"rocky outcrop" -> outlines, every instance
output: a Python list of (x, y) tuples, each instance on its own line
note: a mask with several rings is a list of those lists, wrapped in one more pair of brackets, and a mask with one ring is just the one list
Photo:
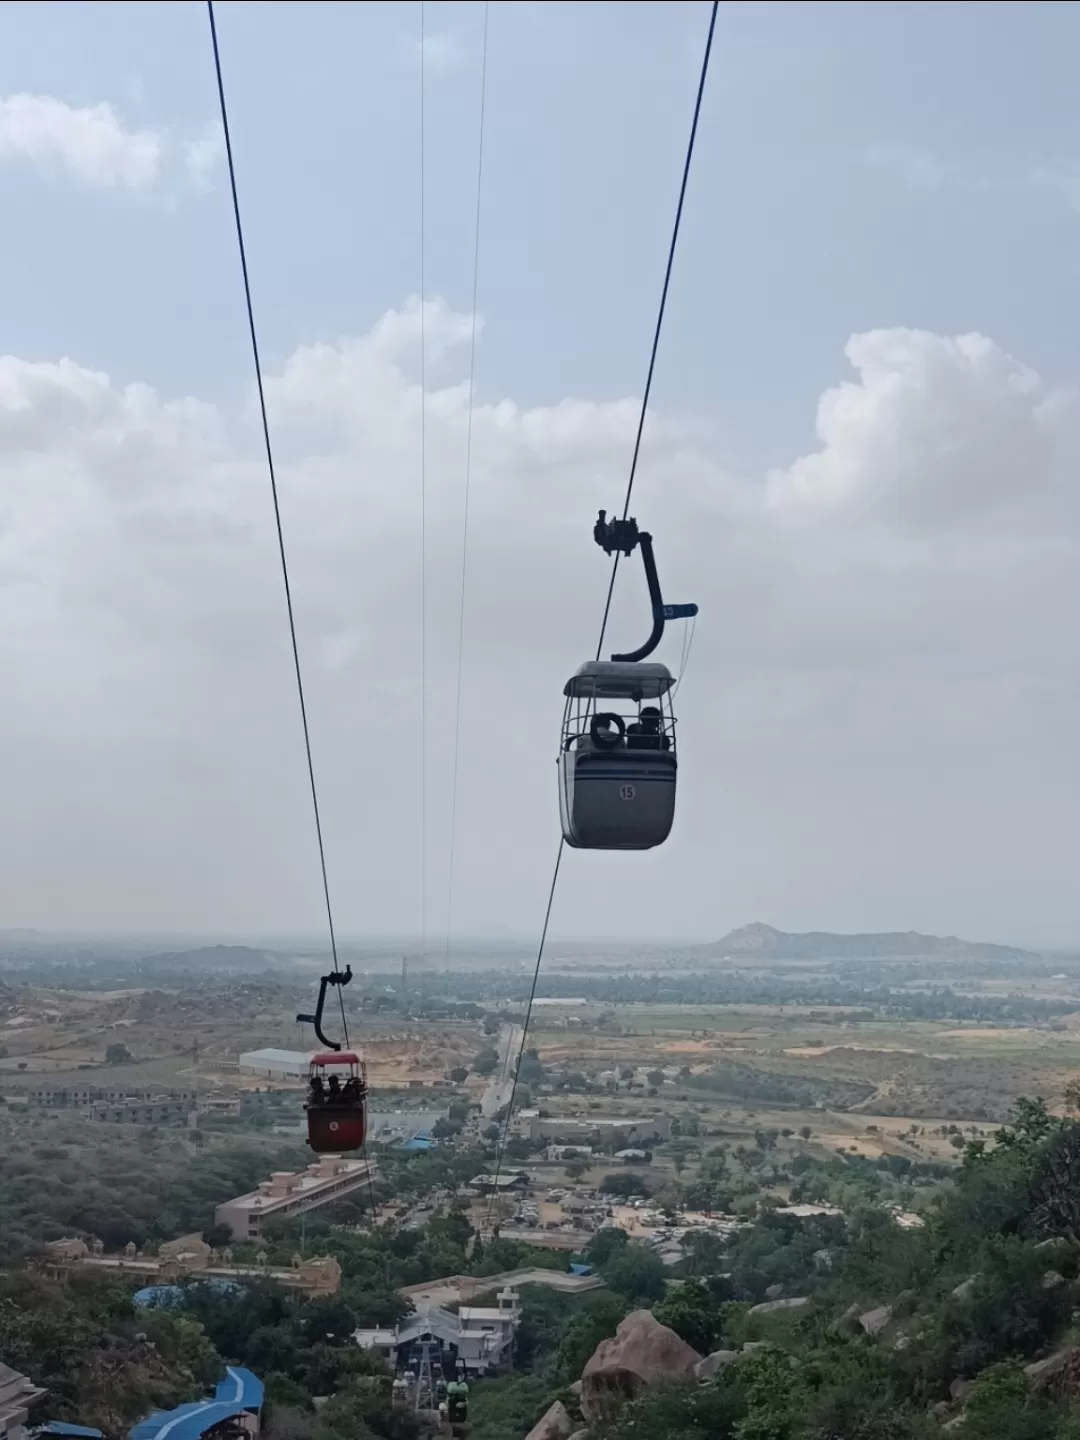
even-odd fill
[(858, 1321), (864, 1332), (870, 1336), (876, 1336), (888, 1325), (892, 1317), (891, 1306), (882, 1306), (862, 1313), (858, 1317)]
[(810, 1303), (809, 1297), (790, 1297), (781, 1299), (772, 1300), (760, 1303), (752, 1307), (748, 1313), (752, 1315), (760, 1315), (769, 1314), (786, 1310), (793, 1310), (803, 1308)]
[(614, 1337), (601, 1342), (582, 1372), (581, 1410), (585, 1418), (590, 1421), (607, 1417), (623, 1400), (633, 1397), (649, 1386), (662, 1383), (695, 1381), (695, 1368), (703, 1358), (672, 1330), (658, 1322), (650, 1311), (638, 1310), (627, 1316), (620, 1324)]
[(1025, 1366), (1025, 1372), (1031, 1381), (1034, 1389), (1060, 1399), (1074, 1399), (1080, 1396), (1080, 1346), (1066, 1346), (1044, 1359)]
[(860, 1306), (856, 1303), (852, 1303), (832, 1324), (831, 1329), (837, 1333), (853, 1333), (857, 1328), (859, 1324)]
[(575, 1428), (575, 1424), (561, 1401), (555, 1401), (537, 1424), (528, 1434), (525, 1440), (568, 1440)]
[(711, 1381), (716, 1375), (738, 1359), (740, 1352), (732, 1350), (723, 1349), (711, 1353), (695, 1365), (695, 1376), (701, 1382)]

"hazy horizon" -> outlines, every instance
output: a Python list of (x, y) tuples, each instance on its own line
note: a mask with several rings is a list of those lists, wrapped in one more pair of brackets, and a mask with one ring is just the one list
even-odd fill
[[(87, 929), (53, 930), (40, 927), (0, 926), (0, 943), (8, 937), (24, 934), (62, 943), (114, 943), (147, 947), (179, 946), (185, 949), (230, 945), (275, 951), (297, 950), (329, 954), (330, 943), (326, 933), (268, 932), (241, 929), (230, 931), (91, 930)], [(560, 935), (549, 938), (545, 951), (550, 955), (578, 947), (583, 951), (600, 951), (610, 947), (630, 953), (641, 951), (687, 950), (714, 944), (733, 931), (755, 922), (744, 922), (710, 934), (661, 936), (657, 935)], [(337, 933), (338, 951), (400, 948), (407, 960), (440, 963), (446, 954), (446, 946), (431, 942), (422, 955), (418, 935)], [(535, 954), (539, 936), (525, 934), (459, 936), (452, 939), (449, 951), (451, 962), (472, 949), (488, 954), (509, 946), (525, 955)], [(952, 935), (963, 942), (1001, 945), (1046, 954), (1080, 954), (1080, 942), (1043, 943), (994, 935)], [(841, 935), (895, 933), (935, 934), (916, 925), (900, 929), (864, 931), (837, 928), (785, 931), (790, 934), (823, 933)]]

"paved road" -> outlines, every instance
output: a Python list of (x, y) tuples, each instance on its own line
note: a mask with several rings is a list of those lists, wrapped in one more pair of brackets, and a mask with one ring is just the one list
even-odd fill
[(498, 1043), (499, 1064), (490, 1079), (481, 1101), (481, 1114), (486, 1119), (493, 1119), (502, 1107), (509, 1103), (513, 1087), (514, 1063), (517, 1059), (524, 1035), (523, 1027), (517, 1025), (506, 1025), (500, 1028)]

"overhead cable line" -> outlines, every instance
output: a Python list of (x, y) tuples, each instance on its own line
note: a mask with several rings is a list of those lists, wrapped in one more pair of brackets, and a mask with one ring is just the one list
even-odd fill
[(484, 0), (480, 90), (471, 317), (468, 406), (467, 417), (460, 588), (455, 695), (452, 784), (445, 947), (445, 965), (449, 969), (452, 916), (460, 749), (464, 626), (465, 614), (474, 408), (480, 236), (489, 19), (490, 0)]
[[(207, 0), (207, 6), (222, 127), (225, 144), (233, 213), (241, 270), (250, 341), (255, 373), (261, 425), (271, 492), (285, 598), (289, 633), (300, 712), (319, 862), (334, 974), (340, 976), (340, 970), (312, 748), (274, 459), (269, 427), (263, 373), (257, 334), (225, 91), (213, 0)], [(341, 983), (335, 985), (339, 999), (344, 1040), (348, 1049), (348, 1029)]]
[[(645, 384), (621, 518), (627, 519), (638, 467), (644, 427), (648, 409), (674, 260), (709, 65), (719, 0), (712, 0), (710, 19), (676, 210)], [(615, 550), (596, 654), (599, 661), (609, 618), (620, 553)]]
[(419, 237), (420, 281), (420, 496), (421, 570), (420, 593), (421, 615), (421, 735), (420, 759), (421, 800), (420, 833), (420, 939), (422, 964), (426, 958), (427, 934), (427, 654), (426, 558), (427, 554), (426, 509), (426, 244), (425, 222), (426, 160), (425, 152), (426, 130), (425, 104), (426, 74), (425, 51), (426, 29), (426, 0), (420, 0), (420, 44), (419, 51), (420, 99), (419, 152), (420, 184), (420, 233)]
[[(622, 519), (628, 515), (635, 481), (673, 267), (712, 49), (719, 0), (712, 0), (710, 17), (668, 254), (624, 501)], [(565, 842), (560, 839), (537, 955), (502, 1137), (498, 1145), (494, 1183), (488, 1209), (486, 1227), (490, 1234), (492, 1209), (498, 1190), (498, 1183), (512, 1118), (520, 1068), (531, 1018)], [(599, 661), (608, 622), (619, 558), (617, 551), (614, 558), (601, 625), (596, 656)]]

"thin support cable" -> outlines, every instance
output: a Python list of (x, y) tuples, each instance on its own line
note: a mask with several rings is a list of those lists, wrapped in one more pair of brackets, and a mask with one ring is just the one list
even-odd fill
[(464, 484), (464, 502), (455, 698), (452, 785), (445, 946), (445, 967), (449, 969), (452, 917), (460, 748), (464, 626), (465, 614), (475, 381), (480, 234), (489, 20), (489, 0), (484, 0), (475, 217), (469, 374), (469, 387)]
[(686, 673), (696, 631), (697, 616), (690, 621), (689, 637), (685, 640), (679, 675), (671, 694), (672, 702), (678, 693)]
[[(627, 518), (634, 485), (673, 266), (710, 59), (717, 16), (719, 0), (712, 0), (710, 18), (670, 244), (639, 419), (621, 518)], [(495, 1197), (513, 1111), (513, 1101), (517, 1086), (517, 1076), (524, 1051), (565, 842), (563, 838), (559, 846), (520, 1045), (512, 1090), (501, 1140), (498, 1144), (492, 1201)], [(619, 556), (615, 554), (602, 620), (596, 658), (600, 657), (610, 611)], [(492, 1207), (489, 1203), (487, 1224), (490, 1231)]]
[(425, 141), (425, 72), (426, 0), (420, 0), (420, 133), (419, 146), (420, 180), (420, 455), (421, 559), (420, 599), (421, 607), (421, 739), (420, 754), (421, 790), (420, 843), (420, 935), (422, 964), (426, 954), (427, 928), (427, 785), (426, 626), (427, 620), (426, 597), (426, 348)]
[[(677, 205), (645, 384), (622, 513), (623, 520), (627, 518), (636, 476), (644, 428), (649, 402), (678, 238), (710, 60), (719, 0), (712, 0), (711, 12)], [(613, 562), (595, 659), (599, 660), (607, 627), (620, 555), (616, 552)]]
[(502, 1140), (498, 1147), (494, 1180), (484, 1228), (491, 1234), (493, 1206), (498, 1196), (498, 1184), (518, 1086), (521, 1060), (524, 1054), (525, 1044), (536, 994), (545, 944), (549, 927), (560, 869), (565, 847), (565, 840), (560, 838), (555, 864), (548, 896), (538, 950), (513, 1078), (504, 1127)]
[[(269, 477), (286, 604), (289, 631), (300, 712), (325, 907), (331, 947), (334, 973), (339, 973), (338, 954), (310, 734), (274, 459), (269, 427), (262, 367), (258, 342), (244, 236), (213, 0), (207, 0), (207, 6), (222, 127), (225, 144), (235, 227), (258, 398), (262, 432)], [(337, 985), (345, 1043), (348, 1047), (348, 1033), (342, 986)]]

